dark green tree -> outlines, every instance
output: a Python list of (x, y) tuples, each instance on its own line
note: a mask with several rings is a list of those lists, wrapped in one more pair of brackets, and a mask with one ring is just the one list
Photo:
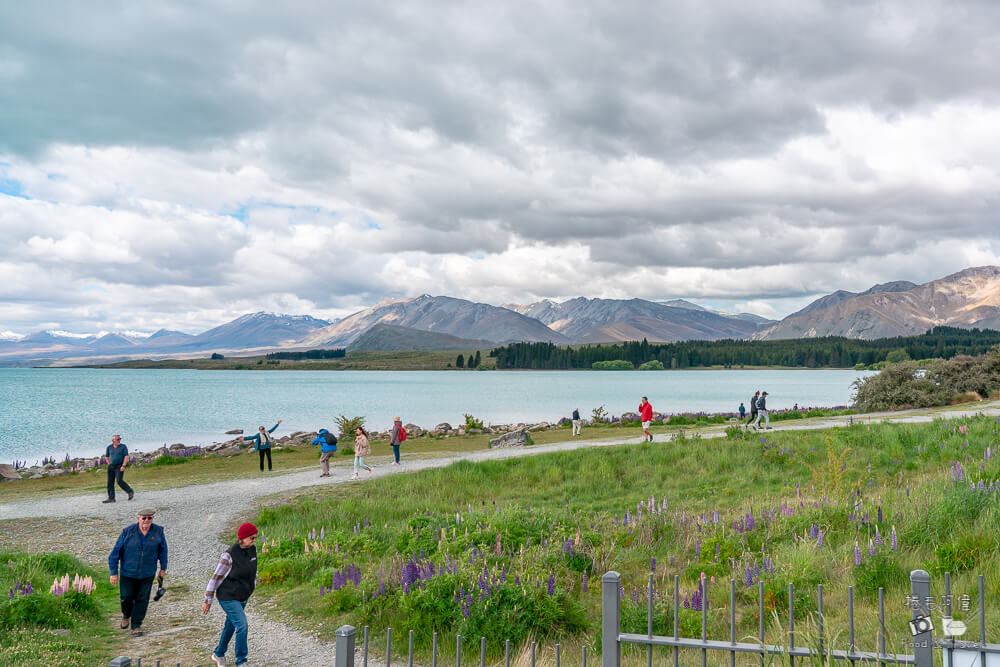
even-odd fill
[(464, 357), (461, 353), (457, 355), (456, 363), (456, 367), (459, 368), (464, 368), (465, 364)]

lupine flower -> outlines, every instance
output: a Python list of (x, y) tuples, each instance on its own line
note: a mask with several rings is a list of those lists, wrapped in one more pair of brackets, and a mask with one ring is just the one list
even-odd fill
[(696, 559), (700, 561), (701, 555), (701, 547), (700, 540), (696, 540), (695, 550), (696, 554)]
[(588, 582), (588, 576), (586, 572), (584, 572), (582, 576), (582, 592), (586, 593), (587, 592)]
[(651, 559), (651, 572), (655, 572), (656, 568), (656, 559), (654, 555)]
[(891, 529), (890, 542), (890, 549), (894, 551), (898, 549), (898, 542), (896, 530), (894, 524)]
[(880, 533), (878, 526), (876, 526), (875, 533), (875, 545), (881, 546), (883, 543), (883, 539)]
[(862, 555), (859, 547), (856, 542), (854, 552), (854, 562), (856, 566), (860, 566), (862, 563)]
[(873, 558), (876, 554), (876, 549), (874, 544), (870, 541), (869, 542), (869, 555)]
[(818, 532), (817, 542), (817, 546), (819, 547), (823, 547), (824, 543), (824, 531), (820, 528)]

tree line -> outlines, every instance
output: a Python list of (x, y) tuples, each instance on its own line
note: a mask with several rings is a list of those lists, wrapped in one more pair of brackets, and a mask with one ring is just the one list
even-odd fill
[(496, 358), (497, 369), (572, 369), (591, 368), (595, 361), (627, 360), (635, 367), (653, 360), (661, 362), (665, 368), (764, 366), (823, 368), (850, 368), (911, 359), (949, 359), (957, 355), (982, 355), (1000, 342), (1000, 331), (936, 327), (922, 335), (865, 340), (836, 337), (754, 341), (750, 340), (687, 341), (672, 343), (649, 343), (646, 339), (621, 343), (560, 346), (545, 342), (530, 343), (522, 342), (494, 348), (489, 355)]
[(301, 352), (275, 352), (266, 354), (266, 359), (271, 360), (293, 360), (316, 359), (329, 359), (346, 357), (346, 348), (337, 348), (335, 349), (314, 349)]

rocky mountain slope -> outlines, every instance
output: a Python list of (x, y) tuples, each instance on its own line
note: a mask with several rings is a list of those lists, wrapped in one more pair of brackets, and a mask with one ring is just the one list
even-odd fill
[(348, 346), (348, 351), (359, 350), (382, 350), (387, 351), (396, 350), (400, 351), (413, 350), (434, 350), (487, 349), (495, 346), (495, 342), (483, 340), (471, 340), (443, 333), (426, 331), (383, 323), (379, 323), (366, 330)]
[[(838, 336), (869, 339), (920, 334), (937, 325), (973, 328), (1000, 328), (1000, 266), (987, 266), (970, 268), (934, 281), (904, 289), (877, 290), (886, 286), (876, 286), (865, 293), (823, 304), (813, 309), (807, 308), (756, 334), (757, 339), (775, 339)], [(907, 283), (889, 283), (895, 287), (907, 287)]]
[(454, 335), (463, 338), (502, 342), (519, 341), (548, 341), (559, 344), (570, 342), (565, 336), (551, 329), (538, 320), (504, 308), (450, 297), (423, 295), (412, 299), (386, 300), (345, 318), (336, 323), (313, 332), (298, 342), (299, 347), (346, 347), (365, 331), (379, 323)]

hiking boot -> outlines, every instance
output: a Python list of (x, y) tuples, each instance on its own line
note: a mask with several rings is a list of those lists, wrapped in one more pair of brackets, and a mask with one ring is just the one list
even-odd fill
[(227, 663), (224, 657), (218, 656), (214, 652), (211, 654), (211, 658), (215, 665), (222, 667), (226, 667)]
[(110, 503), (114, 503), (117, 501), (113, 498), (109, 498), (101, 502), (104, 504)]
[(135, 493), (134, 495), (134, 491), (129, 491), (128, 494), (128, 499), (129, 501), (133, 500)]

